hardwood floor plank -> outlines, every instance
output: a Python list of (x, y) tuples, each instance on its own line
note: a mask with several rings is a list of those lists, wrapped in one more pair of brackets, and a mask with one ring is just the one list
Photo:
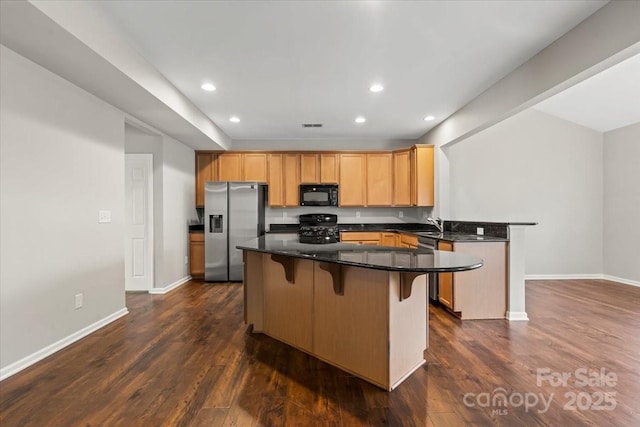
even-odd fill
[[(513, 426), (601, 425), (640, 426), (640, 289), (602, 280), (529, 281), (526, 286), (529, 322), (510, 322), (503, 320), (461, 321), (435, 305), (430, 307), (430, 346), (426, 354), (427, 362), (395, 390), (389, 393), (262, 334), (253, 334), (250, 327), (243, 324), (242, 286), (238, 284), (210, 284), (195, 280), (166, 295), (127, 294), (127, 304), (130, 314), (0, 383), (0, 426), (134, 425), (139, 426), (374, 426), (385, 425), (420, 426), (480, 425)], [(532, 394), (551, 399), (548, 407), (501, 406), (481, 405), (478, 397), (484, 393), (491, 399), (499, 388), (507, 395)], [(615, 410), (566, 410), (570, 394), (593, 399), (603, 392), (615, 392)], [(603, 368), (618, 377), (614, 386), (576, 384), (576, 369), (595, 375)], [(538, 384), (537, 369), (546, 369), (555, 374), (569, 373), (572, 377), (565, 386), (552, 385), (547, 379)]]

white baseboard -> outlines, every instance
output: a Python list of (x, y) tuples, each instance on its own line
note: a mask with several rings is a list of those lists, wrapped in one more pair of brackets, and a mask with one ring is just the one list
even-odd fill
[(526, 312), (513, 312), (507, 311), (506, 314), (506, 319), (510, 321), (527, 321), (529, 320), (528, 316)]
[(556, 280), (589, 279), (602, 279), (604, 275), (600, 274), (557, 274), (553, 275), (525, 275), (525, 280)]
[(628, 279), (612, 276), (608, 275), (604, 275), (601, 277), (605, 280), (607, 280), (615, 282), (633, 286), (640, 287), (640, 281), (636, 281)]
[(162, 288), (153, 288), (148, 292), (151, 294), (165, 294), (171, 291), (185, 283), (191, 280), (193, 278), (189, 275), (172, 283)]
[(40, 361), (52, 354), (66, 347), (129, 313), (126, 307), (110, 315), (56, 342), (21, 359), (1, 369), (0, 370), (0, 381), (1, 381), (15, 374)]
[(525, 275), (525, 280), (574, 280), (581, 279), (585, 280), (595, 279), (606, 280), (633, 286), (640, 287), (640, 281), (636, 281), (632, 280), (608, 275), (600, 274), (564, 274), (562, 275)]

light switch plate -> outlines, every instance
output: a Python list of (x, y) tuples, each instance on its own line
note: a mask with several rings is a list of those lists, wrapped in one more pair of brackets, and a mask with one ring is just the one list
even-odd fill
[(99, 215), (98, 222), (101, 223), (110, 223), (111, 221), (111, 211), (109, 210), (101, 210), (99, 211)]
[(484, 235), (484, 228), (482, 227), (477, 227), (477, 235)]

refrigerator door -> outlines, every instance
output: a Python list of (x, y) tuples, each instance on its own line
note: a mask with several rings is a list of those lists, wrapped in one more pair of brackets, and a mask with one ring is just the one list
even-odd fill
[(228, 235), (229, 231), (228, 224), (228, 186), (227, 182), (205, 182), (205, 215), (204, 219), (205, 225), (205, 281), (228, 281)]
[(229, 281), (243, 281), (243, 266), (242, 251), (236, 248), (237, 243), (238, 244), (257, 237), (259, 225), (262, 222), (259, 217), (259, 193), (260, 185), (256, 182), (229, 182), (229, 189)]

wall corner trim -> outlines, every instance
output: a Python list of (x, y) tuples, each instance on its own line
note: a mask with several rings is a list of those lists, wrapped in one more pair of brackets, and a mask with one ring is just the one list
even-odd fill
[(149, 294), (165, 294), (173, 290), (187, 282), (191, 280), (193, 278), (189, 275), (187, 276), (182, 278), (164, 287), (160, 288), (153, 288), (149, 290)]
[(85, 327), (52, 344), (45, 347), (7, 366), (0, 370), (0, 381), (1, 381), (15, 374), (40, 361), (52, 354), (59, 351), (77, 341), (87, 336), (129, 313), (128, 309), (125, 307)]
[(513, 312), (507, 311), (506, 314), (506, 319), (509, 321), (530, 321), (526, 312)]

